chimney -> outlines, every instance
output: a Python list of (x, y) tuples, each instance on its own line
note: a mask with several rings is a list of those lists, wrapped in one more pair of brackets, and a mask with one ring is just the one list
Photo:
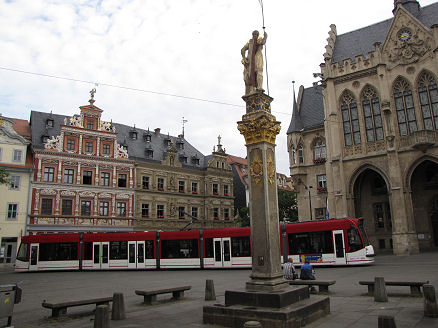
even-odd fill
[(160, 134), (161, 129), (159, 128), (157, 128), (154, 130), (155, 134)]

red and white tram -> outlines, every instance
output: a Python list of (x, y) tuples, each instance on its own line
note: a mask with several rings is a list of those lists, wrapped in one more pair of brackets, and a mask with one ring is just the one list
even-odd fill
[[(201, 230), (145, 232), (110, 233), (46, 234), (23, 236), (15, 265), (15, 271), (72, 270), (146, 269), (211, 268), (250, 268), (251, 262), (250, 228), (209, 229)], [(374, 251), (363, 228), (363, 218), (357, 219), (342, 219), (320, 220), (282, 224), (280, 228), (282, 260), (292, 257), (294, 264), (299, 265), (308, 260), (314, 265), (347, 265), (370, 264), (374, 262)]]

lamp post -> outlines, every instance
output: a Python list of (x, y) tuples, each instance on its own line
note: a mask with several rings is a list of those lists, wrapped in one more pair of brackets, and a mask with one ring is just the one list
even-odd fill
[(300, 178), (298, 181), (298, 184), (302, 184), (307, 191), (308, 191), (309, 201), (310, 220), (313, 220), (312, 210), (311, 199), (311, 193), (310, 189), (314, 188), (311, 186), (307, 186)]
[(309, 200), (309, 206), (310, 216), (310, 220), (313, 220), (312, 210), (311, 197), (311, 193), (310, 189), (314, 188), (311, 186), (306, 186), (304, 187), (308, 190)]

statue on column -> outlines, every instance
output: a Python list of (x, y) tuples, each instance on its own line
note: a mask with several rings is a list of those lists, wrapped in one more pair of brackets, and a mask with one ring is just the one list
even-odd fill
[(244, 71), (243, 76), (245, 84), (245, 95), (248, 95), (257, 91), (263, 91), (263, 56), (262, 52), (263, 46), (266, 43), (267, 35), (266, 31), (263, 38), (259, 36), (259, 33), (256, 29), (252, 34), (252, 39), (249, 40), (241, 50), (242, 60), (241, 62), (244, 66)]

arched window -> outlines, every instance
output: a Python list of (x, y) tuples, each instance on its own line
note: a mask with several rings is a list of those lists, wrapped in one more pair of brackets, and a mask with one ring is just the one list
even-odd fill
[(304, 154), (303, 147), (304, 146), (300, 145), (298, 147), (298, 160), (300, 164), (304, 163)]
[(367, 142), (372, 142), (384, 139), (382, 120), (380, 108), (380, 102), (375, 89), (369, 86), (364, 89), (362, 96), (362, 103), (364, 114), (365, 126), (366, 130)]
[(412, 92), (409, 84), (404, 78), (399, 78), (395, 83), (393, 92), (397, 115), (400, 136), (405, 136), (413, 132), (417, 131), (417, 124), (413, 99)]
[(423, 117), (424, 129), (429, 130), (438, 130), (438, 91), (436, 82), (432, 75), (426, 72), (424, 72), (420, 77), (418, 85), (418, 91), (419, 95), (422, 114)]
[(343, 94), (341, 105), (341, 109), (343, 122), (344, 134), (345, 145), (350, 146), (354, 144), (360, 144), (361, 142), (359, 122), (357, 104), (354, 98), (354, 96), (348, 91)]
[(314, 146), (314, 162), (316, 161), (320, 161), (325, 160), (326, 156), (326, 148), (324, 140), (320, 139), (319, 139), (315, 141)]

